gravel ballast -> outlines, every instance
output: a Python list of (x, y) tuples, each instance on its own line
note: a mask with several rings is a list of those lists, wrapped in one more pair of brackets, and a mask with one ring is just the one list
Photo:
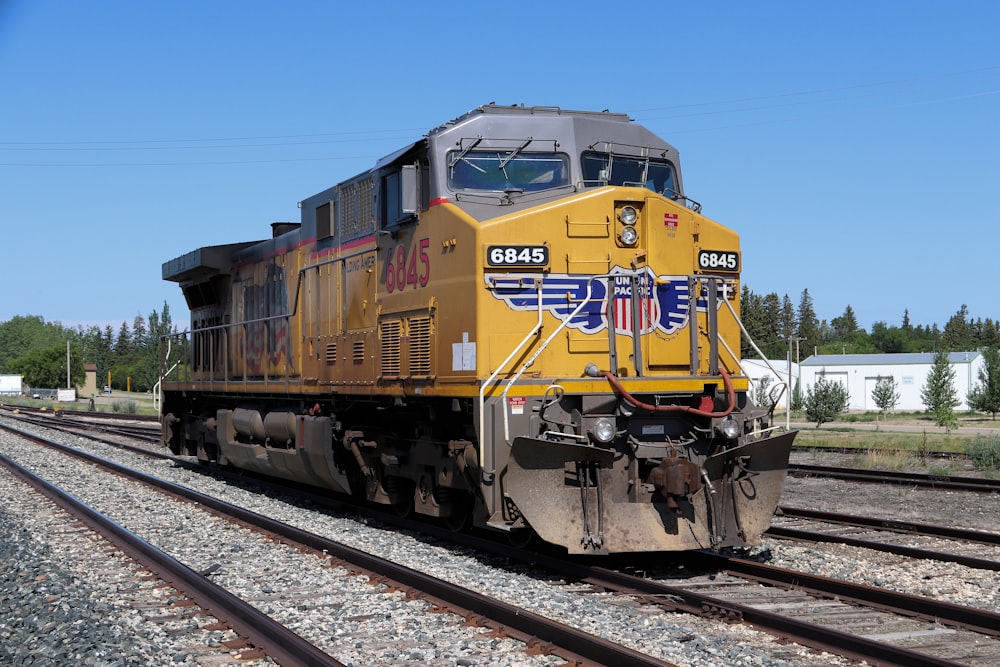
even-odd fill
[[(60, 462), (59, 456), (0, 433), (0, 451), (87, 501), (196, 570), (221, 565), (212, 579), (242, 596), (348, 664), (550, 665), (561, 660), (525, 653), (520, 642), (495, 637), (450, 614), (427, 614), (425, 605), (408, 602), (313, 556), (290, 549), (282, 556), (246, 531), (209, 522), (196, 508), (171, 503), (155, 492), (134, 490), (134, 484), (111, 485), (107, 477), (78, 462)], [(616, 595), (580, 595), (573, 585), (555, 585), (499, 567), (453, 547), (429, 544), (407, 534), (386, 531), (349, 518), (318, 513), (162, 462), (146, 460), (88, 441), (86, 450), (381, 556), (441, 578), (487, 592), (501, 600), (550, 617), (677, 664), (697, 666), (748, 665), (768, 666), (838, 664), (838, 659), (795, 646), (785, 646), (752, 629), (652, 609)], [(158, 645), (156, 639), (127, 624), (128, 610), (104, 614), (88, 655), (94, 662), (27, 663), (26, 627), (10, 628), (11, 617), (42, 616), (48, 609), (45, 595), (30, 585), (31, 576), (68, 576), (60, 571), (83, 557), (84, 546), (66, 546), (32, 521), (32, 507), (2, 507), (4, 549), (18, 549), (2, 560), (15, 559), (27, 574), (0, 580), (0, 633), (19, 633), (0, 637), (11, 652), (9, 664), (158, 664), (118, 661), (138, 649)], [(927, 590), (955, 591), (956, 602), (995, 609), (996, 575), (951, 565), (895, 562), (884, 554), (862, 555), (809, 548), (769, 540), (776, 564), (832, 576), (849, 572), (855, 580), (912, 592)], [(866, 512), (857, 503), (856, 485), (817, 488), (814, 480), (788, 480), (784, 504), (830, 510), (840, 497), (840, 511)], [(95, 623), (83, 608), (113, 604), (114, 588), (103, 588), (97, 575), (79, 592), (90, 603), (67, 605), (81, 616), (62, 622), (85, 628)], [(196, 657), (169, 648), (162, 652), (175, 664), (199, 664)], [(241, 563), (264, 562), (268, 577), (253, 574)], [(84, 446), (81, 439), (47, 433), (47, 437)], [(73, 632), (63, 625), (49, 637)], [(0, 488), (5, 497), (23, 490)], [(927, 503), (940, 502), (939, 494), (930, 494)], [(119, 633), (136, 645), (122, 645)], [(6, 602), (17, 591), (16, 604)], [(882, 511), (892, 511), (883, 498)]]

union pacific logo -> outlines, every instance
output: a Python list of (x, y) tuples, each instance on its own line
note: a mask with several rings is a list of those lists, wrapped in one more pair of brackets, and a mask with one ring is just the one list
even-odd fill
[[(594, 334), (608, 329), (608, 300), (612, 300), (610, 309), (616, 333), (630, 336), (637, 328), (642, 335), (656, 331), (670, 336), (688, 325), (691, 301), (688, 276), (655, 275), (651, 267), (639, 272), (616, 266), (609, 273), (612, 293), (609, 298), (608, 278), (577, 274), (485, 273), (485, 282), (494, 298), (504, 301), (511, 310), (537, 312), (541, 299), (541, 308), (571, 328), (586, 334)], [(701, 311), (707, 310), (707, 299), (699, 296), (696, 307)], [(635, 307), (631, 297), (636, 292)], [(720, 298), (724, 288), (720, 285)]]

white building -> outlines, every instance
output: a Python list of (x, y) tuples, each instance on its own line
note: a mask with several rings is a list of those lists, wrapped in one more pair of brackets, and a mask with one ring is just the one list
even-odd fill
[[(766, 361), (758, 359), (742, 359), (743, 370), (751, 382), (750, 393), (756, 403), (758, 387), (765, 386), (769, 395), (780, 383), (784, 383), (790, 388), (782, 392), (778, 400), (777, 406), (784, 409), (787, 405), (794, 386), (795, 380), (798, 376), (798, 365), (792, 362), (792, 378), (789, 380), (788, 371), (789, 363), (785, 360), (776, 360), (770, 361), (770, 367)], [(777, 391), (772, 395), (777, 396)]]
[[(887, 354), (814, 355), (802, 361), (800, 367), (802, 396), (806, 397), (807, 389), (815, 385), (818, 376), (823, 376), (828, 380), (838, 381), (848, 389), (850, 395), (849, 410), (878, 411), (871, 395), (880, 377), (891, 377), (895, 379), (897, 393), (900, 397), (895, 409), (906, 411), (918, 411), (927, 409), (921, 398), (921, 391), (933, 366), (935, 354), (931, 353), (901, 353)], [(949, 361), (955, 373), (954, 384), (956, 399), (960, 402), (956, 410), (968, 410), (967, 394), (979, 383), (979, 371), (984, 365), (983, 356), (978, 352), (955, 352), (949, 354)]]

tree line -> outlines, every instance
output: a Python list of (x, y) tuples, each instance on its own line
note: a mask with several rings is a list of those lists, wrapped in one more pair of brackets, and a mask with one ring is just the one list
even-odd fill
[[(815, 354), (859, 354), (950, 351), (969, 351), (987, 348), (1000, 348), (1000, 321), (979, 318), (972, 320), (964, 303), (941, 329), (936, 325), (912, 325), (908, 311), (904, 311), (900, 325), (891, 325), (883, 321), (874, 322), (870, 333), (860, 326), (852, 308), (848, 303), (842, 315), (828, 321), (818, 319), (808, 289), (803, 291), (796, 308), (787, 294), (781, 297), (776, 293), (758, 295), (744, 285), (741, 294), (741, 316), (749, 335), (768, 359), (785, 359), (791, 342), (793, 362)], [(745, 338), (740, 346), (744, 358), (756, 358), (760, 356)]]
[(107, 384), (109, 373), (113, 390), (151, 391), (160, 377), (159, 348), (160, 337), (176, 332), (170, 316), (168, 304), (164, 303), (162, 311), (153, 310), (147, 318), (137, 315), (130, 326), (124, 320), (116, 333), (111, 325), (69, 328), (58, 322), (47, 322), (38, 315), (16, 316), (0, 324), (0, 374), (20, 374), (29, 386), (35, 388), (59, 388), (67, 386), (67, 342), (69, 346), (69, 379), (72, 386), (82, 386), (85, 381), (84, 364), (96, 364), (98, 386)]

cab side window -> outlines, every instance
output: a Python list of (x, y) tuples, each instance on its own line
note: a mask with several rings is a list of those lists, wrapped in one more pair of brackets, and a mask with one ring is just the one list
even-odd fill
[(416, 165), (403, 165), (383, 174), (380, 183), (380, 209), (381, 225), (383, 229), (393, 229), (407, 223), (416, 221), (418, 196), (418, 175)]

